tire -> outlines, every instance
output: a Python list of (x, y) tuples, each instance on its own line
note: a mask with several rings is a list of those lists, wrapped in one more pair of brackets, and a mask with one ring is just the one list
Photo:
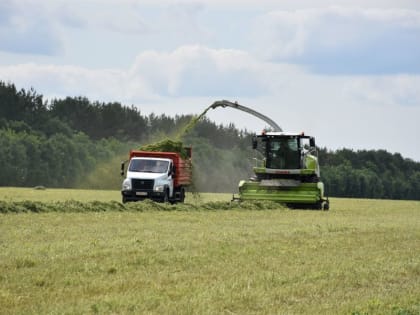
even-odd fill
[(127, 203), (127, 200), (125, 196), (122, 197), (122, 202), (123, 204)]
[(163, 197), (162, 198), (162, 202), (164, 203), (168, 203), (169, 201), (169, 190), (167, 189), (165, 189), (165, 192)]
[(185, 199), (185, 189), (183, 188), (181, 188), (180, 195), (180, 200), (178, 200), (182, 203), (184, 203)]

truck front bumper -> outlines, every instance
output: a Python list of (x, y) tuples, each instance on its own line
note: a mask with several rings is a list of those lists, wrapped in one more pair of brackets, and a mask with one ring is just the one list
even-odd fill
[(132, 201), (138, 201), (146, 199), (150, 199), (158, 201), (162, 200), (164, 197), (165, 192), (158, 192), (147, 190), (149, 191), (134, 191), (130, 190), (128, 191), (121, 191), (123, 202)]

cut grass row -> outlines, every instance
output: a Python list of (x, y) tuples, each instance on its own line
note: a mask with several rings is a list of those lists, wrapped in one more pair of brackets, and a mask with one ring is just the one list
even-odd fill
[[(284, 207), (274, 202), (230, 202), (230, 195), (226, 194), (187, 194), (185, 203), (178, 203), (173, 205), (168, 203), (158, 203), (148, 200), (141, 202), (132, 202), (123, 204), (116, 200), (120, 192), (112, 191), (84, 190), (69, 190), (63, 189), (41, 190), (26, 188), (0, 188), (0, 197), (0, 213), (13, 213), (34, 212), (38, 213), (47, 212), (92, 212), (115, 211), (176, 211), (225, 210), (237, 210), (242, 209), (257, 210), (280, 209)], [(98, 201), (99, 197), (102, 201)]]
[(37, 213), (48, 212), (93, 212), (116, 211), (199, 211), (212, 210), (216, 211), (225, 210), (259, 210), (280, 209), (284, 207), (277, 203), (264, 201), (264, 202), (257, 201), (235, 202), (218, 201), (197, 204), (185, 203), (172, 204), (166, 203), (159, 203), (148, 200), (140, 202), (132, 202), (124, 204), (114, 201), (105, 202), (95, 201), (89, 201), (81, 202), (73, 200), (60, 202), (45, 202), (24, 200), (26, 201), (18, 201), (14, 202), (10, 201), (0, 201), (0, 213), (18, 213), (33, 212)]

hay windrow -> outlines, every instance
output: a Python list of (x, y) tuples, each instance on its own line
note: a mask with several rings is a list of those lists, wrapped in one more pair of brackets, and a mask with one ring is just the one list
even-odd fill
[(114, 201), (106, 202), (96, 201), (82, 202), (74, 200), (67, 200), (69, 201), (55, 202), (25, 201), (0, 201), (0, 213), (37, 213), (60, 212), (96, 212), (119, 211), (208, 211), (248, 210), (263, 210), (286, 209), (283, 205), (276, 202), (264, 201), (228, 202), (221, 201), (201, 203), (188, 203), (170, 204), (158, 203), (150, 200), (146, 200), (139, 202), (133, 202), (124, 204)]

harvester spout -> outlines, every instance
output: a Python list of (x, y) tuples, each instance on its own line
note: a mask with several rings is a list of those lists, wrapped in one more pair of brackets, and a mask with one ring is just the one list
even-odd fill
[(248, 113), (259, 118), (269, 124), (271, 128), (272, 128), (274, 132), (281, 132), (283, 131), (280, 126), (279, 126), (270, 118), (252, 109), (239, 104), (236, 102), (231, 102), (226, 100), (222, 100), (220, 101), (216, 101), (210, 106), (213, 110), (214, 109), (218, 107), (224, 107), (222, 108), (229, 107), (234, 108)]

